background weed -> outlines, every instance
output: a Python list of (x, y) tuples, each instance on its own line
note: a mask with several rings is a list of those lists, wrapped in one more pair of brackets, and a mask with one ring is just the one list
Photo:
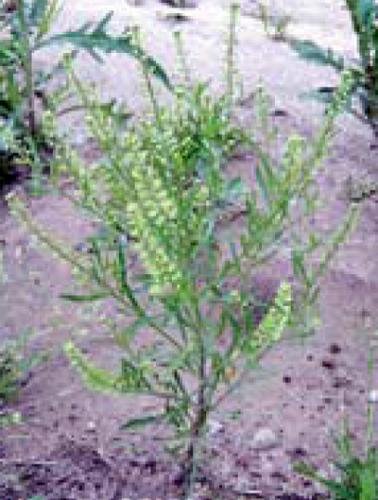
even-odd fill
[(54, 146), (58, 139), (57, 135), (52, 136), (52, 130), (49, 124), (49, 115), (68, 111), (61, 108), (67, 96), (66, 89), (60, 84), (57, 78), (64, 68), (63, 58), (58, 58), (55, 64), (43, 71), (36, 68), (35, 55), (43, 48), (57, 44), (69, 44), (73, 48), (70, 53), (73, 58), (80, 49), (90, 53), (97, 61), (101, 61), (101, 53), (118, 52), (127, 54), (143, 62), (143, 67), (169, 86), (169, 81), (162, 67), (136, 45), (130, 32), (126, 32), (120, 35), (112, 35), (109, 30), (109, 25), (112, 15), (108, 14), (96, 24), (87, 23), (77, 28), (62, 33), (52, 34), (52, 29), (60, 9), (58, 0), (18, 0), (11, 9), (4, 1), (0, 7), (0, 81), (0, 185), (12, 172), (15, 164), (27, 165), (32, 171), (32, 191), (39, 192), (42, 171), (48, 166)]
[[(349, 69), (353, 78), (350, 95), (358, 99), (362, 113), (353, 105), (353, 101), (348, 100), (346, 108), (371, 126), (376, 138), (378, 134), (378, 26), (377, 22), (378, 16), (378, 6), (374, 0), (346, 0), (346, 5), (350, 15), (354, 31), (357, 38), (359, 54), (359, 61), (355, 63), (347, 60), (333, 51), (331, 48), (325, 49), (308, 40), (290, 40), (290, 44), (299, 55), (307, 60), (320, 64), (330, 66), (339, 72)], [(309, 94), (327, 103), (336, 89), (329, 86), (325, 86)]]
[[(111, 334), (123, 351), (120, 369), (114, 372), (98, 367), (71, 341), (64, 346), (66, 353), (87, 384), (98, 390), (127, 394), (143, 394), (158, 402), (152, 412), (125, 422), (124, 430), (147, 424), (163, 424), (171, 429), (170, 446), (180, 453), (187, 496), (197, 475), (209, 416), (248, 376), (266, 351), (279, 340), (289, 323), (298, 319), (297, 311), (310, 306), (316, 299), (319, 281), (349, 229), (356, 213), (353, 206), (337, 236), (323, 240), (304, 233), (301, 240), (296, 237), (298, 220), (308, 220), (315, 208), (314, 175), (326, 153), (335, 120), (350, 93), (351, 75), (345, 72), (318, 132), (307, 144), (299, 136), (291, 136), (286, 143), (282, 157), (277, 160), (270, 155), (269, 142), (246, 136), (232, 121), (234, 47), (227, 47), (228, 62), (224, 96), (215, 99), (201, 83), (188, 84), (186, 71), (182, 83), (174, 88), (172, 106), (163, 106), (157, 101), (150, 75), (143, 71), (153, 113), (123, 129), (108, 108), (101, 105), (92, 89), (79, 81), (67, 64), (69, 88), (75, 91), (86, 111), (86, 124), (101, 153), (100, 160), (88, 167), (69, 146), (58, 148), (54, 159), (55, 169), (69, 175), (75, 182), (76, 189), (71, 194), (72, 201), (98, 223), (100, 231), (87, 239), (85, 252), (77, 251), (36, 223), (20, 200), (13, 196), (8, 197), (15, 216), (54, 254), (69, 263), (78, 282), (77, 292), (65, 294), (64, 299), (81, 303), (112, 299), (124, 316), (124, 323), (114, 325)], [(293, 258), (293, 271), (304, 291), (300, 307), (293, 307), (292, 287), (286, 280), (279, 285), (261, 320), (255, 316), (255, 293), (252, 283), (253, 272), (270, 261), (284, 242), (288, 241)], [(256, 153), (256, 183), (248, 186), (238, 177), (226, 174), (224, 166), (228, 156), (239, 142), (247, 143)], [(239, 227), (240, 233), (231, 240), (224, 238), (220, 223), (231, 205), (237, 205), (242, 216)], [(315, 248), (324, 255), (317, 267), (305, 259)], [(234, 45), (235, 11), (232, 7), (228, 41)]]

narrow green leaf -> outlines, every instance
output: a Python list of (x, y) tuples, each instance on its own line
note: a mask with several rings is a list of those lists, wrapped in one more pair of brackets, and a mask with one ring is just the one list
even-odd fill
[(118, 377), (113, 373), (96, 366), (88, 360), (78, 348), (74, 345), (72, 341), (67, 341), (64, 346), (64, 350), (72, 365), (80, 374), (83, 380), (87, 385), (95, 390), (110, 392), (123, 392), (121, 391), (117, 391), (117, 385)]
[(29, 21), (32, 26), (35, 26), (38, 22), (40, 18), (44, 13), (48, 7), (49, 0), (34, 0), (32, 3), (30, 12)]
[(111, 11), (107, 13), (102, 20), (100, 20), (96, 27), (96, 31), (101, 32), (105, 31), (105, 30), (112, 18), (115, 12)]
[(50, 0), (47, 6), (44, 10), (41, 16), (39, 16), (37, 27), (38, 28), (37, 39), (38, 41), (42, 39), (42, 37), (46, 35), (49, 31), (60, 10), (59, 4), (59, 0)]
[(98, 292), (96, 293), (83, 295), (69, 294), (61, 294), (60, 297), (61, 298), (68, 301), (77, 302), (91, 302), (104, 299), (108, 297), (108, 293), (102, 292)]
[(120, 429), (123, 430), (127, 430), (134, 429), (146, 426), (146, 425), (150, 425), (157, 422), (162, 420), (164, 418), (164, 414), (156, 414), (154, 415), (147, 415), (142, 417), (130, 419), (125, 423), (121, 425)]
[(93, 56), (98, 57), (97, 51), (101, 51), (107, 53), (123, 53), (135, 58), (142, 64), (157, 78), (168, 88), (171, 89), (171, 84), (166, 72), (160, 64), (154, 59), (146, 54), (144, 50), (135, 43), (130, 33), (118, 36), (113, 36), (109, 34), (103, 29), (109, 21), (109, 14), (103, 19), (93, 28), (88, 23), (75, 30), (70, 30), (52, 36), (39, 43), (37, 48), (39, 48), (57, 43), (68, 43), (77, 48), (88, 51)]
[(359, 19), (361, 26), (368, 30), (371, 26), (373, 20), (374, 22), (375, 3), (373, 0), (359, 0), (357, 6), (356, 13)]
[(117, 260), (118, 274), (119, 286), (121, 293), (125, 292), (125, 286), (127, 283), (127, 265), (125, 251), (125, 243), (120, 239), (119, 238), (118, 245), (118, 262)]
[(263, 175), (263, 171), (261, 167), (261, 164), (259, 164), (256, 169), (256, 181), (261, 195), (266, 206), (267, 204), (268, 206), (270, 200), (269, 191), (268, 187), (266, 183), (265, 176)]
[(344, 59), (340, 56), (336, 54), (330, 49), (324, 49), (319, 46), (313, 42), (309, 40), (292, 40), (290, 44), (293, 50), (301, 57), (316, 64), (332, 66), (337, 70), (341, 71), (345, 68), (345, 64)]

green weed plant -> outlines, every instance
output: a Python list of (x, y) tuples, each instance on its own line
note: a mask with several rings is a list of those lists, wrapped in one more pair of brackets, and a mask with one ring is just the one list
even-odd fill
[(71, 57), (75, 56), (80, 50), (89, 52), (97, 61), (102, 61), (101, 54), (112, 52), (124, 53), (143, 61), (145, 68), (169, 86), (169, 82), (163, 69), (132, 42), (132, 36), (127, 30), (121, 35), (112, 34), (109, 27), (112, 15), (108, 14), (96, 24), (86, 23), (74, 29), (59, 33), (53, 32), (60, 9), (59, 0), (16, 0), (13, 8), (9, 9), (9, 2), (2, 1), (0, 5), (0, 185), (9, 177), (16, 164), (25, 165), (32, 169), (32, 180), (35, 191), (39, 192), (40, 177), (51, 157), (53, 148), (58, 140), (57, 134), (51, 137), (50, 116), (62, 115), (71, 109), (65, 105), (68, 96), (60, 77), (64, 68), (63, 57), (57, 56), (56, 61), (43, 70), (36, 65), (36, 54), (43, 49), (58, 44), (69, 44)]
[[(14, 213), (49, 251), (70, 264), (80, 291), (64, 295), (65, 299), (81, 303), (112, 299), (124, 317), (125, 325), (114, 321), (110, 334), (123, 351), (119, 372), (106, 370), (93, 363), (72, 340), (65, 345), (67, 355), (86, 383), (95, 389), (127, 395), (140, 394), (152, 397), (156, 410), (124, 423), (123, 429), (132, 429), (147, 424), (163, 424), (171, 429), (170, 447), (181, 455), (187, 497), (195, 480), (207, 431), (209, 417), (248, 376), (266, 351), (281, 339), (284, 331), (317, 297), (319, 282), (356, 215), (354, 207), (347, 215), (342, 228), (326, 239), (297, 231), (298, 221), (310, 218), (315, 206), (314, 176), (326, 152), (334, 122), (350, 91), (351, 77), (345, 74), (318, 132), (308, 144), (295, 134), (288, 139), (282, 158), (276, 160), (257, 138), (241, 130), (233, 121), (233, 65), (237, 10), (232, 8), (229, 39), (234, 46), (227, 48), (225, 96), (213, 97), (206, 85), (189, 81), (187, 72), (183, 70), (183, 81), (174, 86), (172, 105), (161, 105), (156, 97), (150, 75), (142, 71), (151, 102), (150, 113), (124, 128), (99, 102), (92, 88), (80, 82), (71, 67), (67, 69), (70, 88), (75, 91), (86, 110), (86, 124), (101, 153), (101, 159), (88, 167), (69, 146), (56, 150), (55, 169), (70, 176), (76, 185), (70, 199), (98, 224), (99, 231), (86, 240), (85, 251), (76, 250), (47, 231), (32, 218), (23, 203), (13, 195), (8, 199)], [(288, 240), (292, 256), (293, 271), (302, 292), (294, 302), (293, 286), (286, 281), (279, 284), (261, 319), (256, 318), (257, 295), (253, 287), (253, 273), (269, 262)], [(248, 185), (224, 169), (229, 158), (239, 144), (252, 147), (256, 155), (256, 183)], [(226, 240), (220, 226), (232, 207), (240, 211), (239, 236)], [(260, 121), (266, 122), (264, 99), (260, 99)], [(314, 249), (322, 254), (316, 265), (309, 257)]]
[(22, 416), (17, 412), (9, 412), (6, 408), (6, 404), (17, 398), (22, 382), (26, 380), (32, 368), (44, 360), (45, 355), (41, 352), (27, 353), (27, 344), (30, 337), (30, 331), (20, 334), (15, 339), (8, 339), (0, 343), (0, 426), (19, 422)]
[[(378, 450), (374, 438), (374, 403), (368, 403), (367, 416), (365, 434), (366, 443), (362, 450), (357, 451), (353, 445), (351, 434), (347, 417), (344, 417), (341, 432), (335, 437), (335, 444), (337, 457), (332, 463), (334, 472), (329, 476), (323, 475), (311, 466), (305, 463), (296, 463), (295, 470), (299, 473), (313, 480), (324, 488), (330, 495), (333, 500), (375, 500), (378, 496)], [(370, 379), (369, 386), (371, 390), (374, 365), (373, 364), (373, 355), (369, 355), (369, 377)]]
[[(349, 12), (354, 32), (357, 38), (359, 61), (349, 61), (330, 48), (326, 49), (309, 40), (294, 40), (289, 38), (290, 44), (299, 55), (305, 59), (314, 63), (329, 66), (340, 72), (349, 70), (353, 78), (353, 84), (350, 88), (350, 98), (347, 102), (347, 108), (361, 120), (370, 125), (376, 137), (378, 137), (378, 6), (376, 0), (346, 0), (346, 6)], [(311, 93), (310, 95), (323, 101), (329, 102), (336, 87), (324, 86)], [(360, 106), (355, 107), (352, 96), (358, 99)]]

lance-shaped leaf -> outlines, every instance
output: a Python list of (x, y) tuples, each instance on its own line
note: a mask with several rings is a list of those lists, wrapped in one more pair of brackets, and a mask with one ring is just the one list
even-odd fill
[(89, 361), (79, 348), (78, 349), (71, 340), (64, 345), (64, 350), (72, 365), (79, 373), (86, 384), (93, 389), (106, 392), (123, 393), (142, 392), (146, 392), (151, 388), (145, 376), (144, 369), (140, 366), (136, 366), (131, 362), (125, 359), (122, 360), (121, 373), (115, 373), (101, 368)]
[(72, 365), (80, 374), (83, 380), (87, 385), (96, 390), (113, 392), (117, 392), (117, 376), (113, 373), (95, 366), (89, 362), (79, 349), (70, 341), (64, 345), (64, 350)]
[(98, 291), (100, 292), (96, 292), (88, 294), (77, 294), (65, 293), (60, 295), (60, 299), (61, 298), (68, 301), (75, 302), (92, 302), (105, 299), (109, 296), (109, 292)]
[(331, 66), (338, 71), (343, 71), (345, 67), (345, 63), (343, 58), (330, 49), (324, 49), (313, 42), (309, 40), (292, 40), (290, 43), (291, 46), (297, 53), (302, 58), (317, 64)]
[(122, 430), (131, 430), (146, 426), (146, 425), (150, 425), (154, 423), (162, 421), (164, 418), (164, 413), (160, 413), (160, 414), (151, 415), (147, 415), (142, 417), (134, 418), (127, 420), (121, 427)]
[(135, 58), (142, 64), (156, 77), (163, 82), (167, 88), (172, 88), (167, 74), (161, 65), (144, 51), (135, 41), (135, 39), (131, 32), (120, 35), (111, 35), (107, 30), (108, 26), (113, 14), (114, 13), (110, 12), (94, 26), (90, 23), (86, 23), (77, 29), (57, 34), (45, 39), (35, 46), (34, 50), (57, 43), (67, 43), (71, 44), (76, 48), (88, 51), (94, 58), (102, 60), (97, 52), (112, 53), (123, 53)]

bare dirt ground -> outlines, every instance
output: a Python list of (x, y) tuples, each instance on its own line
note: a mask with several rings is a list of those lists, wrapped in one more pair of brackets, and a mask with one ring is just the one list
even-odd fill
[[(149, 401), (106, 396), (88, 391), (70, 368), (60, 349), (62, 342), (72, 335), (94, 358), (112, 367), (121, 355), (113, 346), (101, 321), (112, 309), (101, 311), (95, 326), (90, 319), (91, 311), (66, 304), (59, 299), (59, 294), (70, 289), (71, 278), (67, 268), (34, 246), (32, 238), (21, 229), (3, 208), (0, 213), (0, 243), (3, 247), (6, 278), (0, 289), (0, 339), (13, 336), (30, 326), (34, 332), (32, 348), (48, 350), (49, 360), (35, 369), (12, 407), (23, 414), (25, 423), (0, 431), (0, 465), (6, 474), (5, 480), (0, 473), (0, 499), (13, 500), (39, 494), (50, 500), (89, 500), (178, 498), (180, 489), (177, 465), (152, 439), (153, 432), (131, 437), (119, 431), (119, 424), (150, 405)], [(286, 339), (267, 355), (260, 370), (251, 374), (251, 380), (222, 407), (214, 418), (222, 426), (209, 438), (208, 459), (198, 486), (197, 498), (228, 498), (301, 499), (322, 497), (314, 485), (293, 472), (292, 462), (304, 459), (330, 473), (329, 459), (334, 456), (331, 434), (339, 429), (343, 415), (347, 413), (357, 448), (363, 442), (368, 392), (367, 359), (374, 346), (374, 335), (378, 329), (378, 200), (376, 194), (363, 204), (359, 224), (332, 265), (323, 285), (320, 299), (321, 325), (314, 335), (304, 340)], [(147, 47), (171, 72), (175, 71), (172, 30), (181, 28), (193, 73), (202, 79), (210, 78), (215, 91), (219, 90), (224, 61), (222, 47), (227, 16), (226, 1), (200, 0), (197, 8), (184, 10), (188, 20), (176, 24), (165, 15), (175, 11), (157, 1), (150, 0), (134, 7), (118, 0), (73, 2), (66, 0), (59, 27), (75, 26), (88, 19), (97, 19), (109, 10), (115, 10), (113, 26), (121, 31), (125, 25), (136, 24), (142, 26)], [(238, 65), (246, 96), (261, 80), (274, 98), (274, 109), (285, 110), (275, 119), (283, 135), (292, 129), (310, 138), (321, 118), (321, 108), (312, 102), (302, 100), (299, 95), (311, 87), (336, 81), (336, 76), (329, 70), (301, 62), (285, 45), (266, 39), (260, 24), (250, 15), (252, 2), (244, 1), (239, 28)], [(327, 230), (340, 221), (348, 203), (348, 179), (378, 180), (378, 153), (371, 146), (371, 132), (352, 117), (342, 117), (325, 167), (318, 178), (326, 204), (317, 217), (317, 224)], [(271, 9), (293, 17), (288, 33), (313, 39), (325, 46), (330, 45), (346, 55), (354, 55), (355, 45), (342, 1), (319, 0), (311, 2), (271, 0)], [(140, 113), (144, 106), (135, 65), (125, 57), (111, 56), (102, 67), (85, 56), (80, 59), (78, 66), (81, 75), (97, 82), (104, 96), (115, 96)], [(51, 193), (28, 201), (35, 218), (76, 244), (94, 228), (87, 221), (77, 216), (67, 201)], [(258, 285), (268, 293), (287, 272), (287, 261), (284, 250), (272, 269), (259, 278)], [(91, 154), (77, 116), (64, 124), (84, 153)], [(266, 449), (254, 449), (253, 440), (260, 428), (269, 428), (277, 439)], [(233, 160), (229, 168), (242, 172), (252, 168), (247, 157)], [(55, 55), (48, 51), (41, 56), (40, 64), (47, 64)], [(248, 121), (248, 110), (240, 108), (240, 119)], [(373, 382), (378, 385), (378, 373), (373, 373)]]

